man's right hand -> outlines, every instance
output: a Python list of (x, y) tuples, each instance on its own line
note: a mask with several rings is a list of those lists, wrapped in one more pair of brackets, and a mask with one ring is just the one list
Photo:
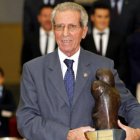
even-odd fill
[(85, 132), (90, 131), (95, 131), (95, 129), (89, 126), (85, 126), (87, 127), (82, 127), (74, 129), (69, 131), (67, 136), (67, 140), (87, 140), (84, 134)]

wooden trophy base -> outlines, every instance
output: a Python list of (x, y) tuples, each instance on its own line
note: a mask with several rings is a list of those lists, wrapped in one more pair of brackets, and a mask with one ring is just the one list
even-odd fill
[(126, 135), (124, 130), (120, 129), (107, 129), (103, 130), (98, 130), (93, 132), (91, 131), (86, 132), (85, 135), (87, 139), (88, 140), (125, 140)]

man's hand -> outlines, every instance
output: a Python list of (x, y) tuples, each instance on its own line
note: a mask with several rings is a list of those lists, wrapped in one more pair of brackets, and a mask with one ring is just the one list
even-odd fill
[(95, 129), (90, 127), (91, 126), (85, 126), (87, 127), (82, 127), (75, 129), (69, 131), (67, 136), (67, 140), (87, 140), (84, 134), (85, 132), (90, 131), (95, 131)]
[(118, 119), (118, 124), (121, 129), (125, 130), (126, 134), (126, 139), (124, 140), (140, 140), (140, 129), (136, 129), (123, 125)]

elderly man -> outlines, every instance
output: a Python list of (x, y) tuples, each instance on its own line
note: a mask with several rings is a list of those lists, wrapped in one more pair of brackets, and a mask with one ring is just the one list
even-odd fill
[(91, 94), (91, 84), (95, 79), (95, 73), (98, 68), (106, 68), (110, 69), (113, 73), (115, 77), (116, 86), (120, 92), (122, 104), (119, 111), (119, 115), (124, 116), (128, 123), (129, 123), (129, 127), (122, 124), (118, 122), (119, 126), (126, 131), (127, 135), (126, 140), (132, 139), (137, 140), (140, 136), (140, 106), (135, 99), (124, 86), (122, 82), (120, 81), (116, 72), (113, 67), (113, 62), (108, 59), (83, 50), (80, 47), (80, 43), (81, 39), (85, 38), (87, 31), (87, 25), (88, 17), (86, 11), (79, 5), (71, 2), (67, 2), (59, 5), (53, 10), (52, 15), (52, 20), (54, 31), (55, 36), (58, 46), (58, 50), (45, 56), (40, 57), (33, 60), (25, 64), (23, 68), (23, 72), (21, 86), (21, 96), (19, 106), (17, 112), (18, 129), (22, 136), (29, 140), (86, 140), (84, 132), (89, 131), (94, 131), (94, 128), (92, 128), (93, 121), (91, 116), (92, 110), (94, 106), (94, 100)]

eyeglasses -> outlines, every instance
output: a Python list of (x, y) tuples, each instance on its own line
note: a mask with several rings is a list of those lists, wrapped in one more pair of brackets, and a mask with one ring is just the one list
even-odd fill
[(68, 24), (67, 26), (63, 24), (54, 24), (54, 30), (57, 31), (64, 31), (65, 27), (69, 28), (68, 29), (68, 31), (73, 32), (78, 30), (81, 26), (80, 25)]

